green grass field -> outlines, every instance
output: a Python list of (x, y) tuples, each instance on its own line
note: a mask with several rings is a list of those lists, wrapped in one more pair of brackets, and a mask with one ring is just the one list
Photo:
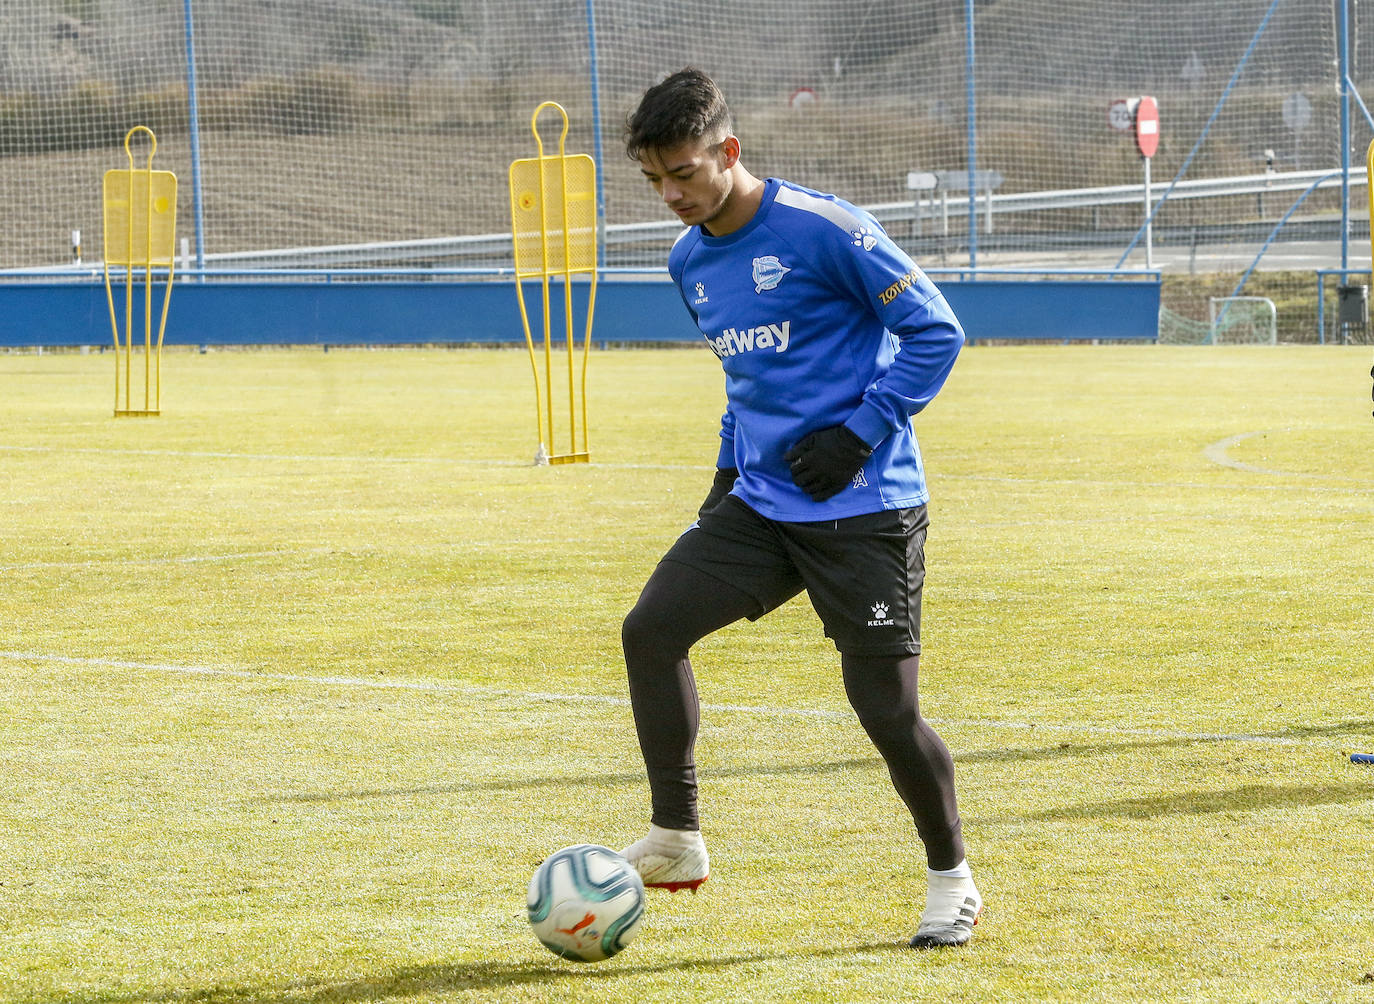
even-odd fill
[(704, 641), (693, 654), (705, 709), (698, 750), (713, 877), (698, 896), (651, 895), (645, 927), (628, 951), (603, 965), (566, 964), (537, 945), (524, 919), (524, 885), (544, 853), (570, 842), (630, 843), (647, 825), (647, 795), (625, 696), (618, 625), (662, 551), (691, 519), (710, 482), (723, 390), (718, 364), (705, 350), (596, 353), (591, 363), (592, 465), (537, 469), (529, 360), (519, 351), (474, 350), (167, 352), (161, 418), (114, 418), (110, 355), (0, 355), (0, 958), (0, 1000), (17, 1002), (746, 1001), (1371, 1001), (1374, 992), (1374, 769), (1350, 764), (1349, 752), (1374, 749), (1374, 450), (1367, 348), (1052, 347), (967, 349), (941, 398), (916, 420), (934, 491), (924, 623), (923, 706), (955, 752), (969, 854), (988, 904), (973, 943), (961, 952), (907, 951), (924, 892), (923, 860), (881, 764), (846, 708), (835, 656), (804, 599)]

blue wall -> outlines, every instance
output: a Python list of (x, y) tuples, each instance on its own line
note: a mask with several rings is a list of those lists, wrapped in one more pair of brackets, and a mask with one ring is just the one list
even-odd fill
[[(177, 282), (172, 294), (164, 344), (399, 344), (423, 342), (524, 342), (512, 280), (485, 282), (412, 281), (408, 282), (294, 281)], [(940, 283), (972, 342), (982, 339), (1081, 340), (1156, 340), (1160, 297), (1159, 280), (1060, 280), (1024, 281), (981, 279)], [(52, 346), (113, 345), (104, 284), (48, 282), (0, 285), (0, 346)], [(595, 342), (640, 342), (700, 339), (675, 289), (666, 279), (632, 280), (612, 277), (598, 283), (594, 337)], [(538, 284), (526, 285), (526, 300), (537, 340), (541, 337), (542, 317)], [(552, 328), (557, 341), (563, 335), (562, 286), (551, 285)], [(587, 287), (573, 286), (577, 337), (581, 338)], [(141, 293), (136, 285), (135, 343), (142, 341)], [(163, 287), (154, 288), (153, 334), (155, 338)], [(122, 290), (116, 287), (118, 318), (123, 329)]]

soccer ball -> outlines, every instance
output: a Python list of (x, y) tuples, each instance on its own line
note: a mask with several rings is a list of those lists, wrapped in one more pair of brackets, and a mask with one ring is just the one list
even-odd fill
[(605, 847), (589, 843), (561, 848), (543, 861), (535, 872), (527, 889), (528, 920), (541, 943), (555, 954), (572, 961), (591, 962), (607, 959), (624, 949), (637, 933), (644, 915), (644, 886), (638, 873), (623, 856)]

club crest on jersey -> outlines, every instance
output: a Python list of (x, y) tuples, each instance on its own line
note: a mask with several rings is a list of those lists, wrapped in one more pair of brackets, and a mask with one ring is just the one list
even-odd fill
[(783, 265), (775, 254), (754, 258), (752, 264), (752, 277), (755, 284), (755, 294), (768, 290), (773, 290), (778, 286), (782, 279), (791, 269)]
[(856, 230), (851, 233), (854, 245), (862, 248), (866, 251), (871, 251), (877, 242), (877, 238), (873, 234), (869, 228), (861, 226)]

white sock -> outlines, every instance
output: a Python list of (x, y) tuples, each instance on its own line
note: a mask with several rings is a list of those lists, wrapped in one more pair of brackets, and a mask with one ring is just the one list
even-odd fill
[(928, 875), (937, 877), (955, 879), (971, 879), (972, 875), (970, 866), (969, 866), (966, 858), (952, 869), (942, 870), (937, 870), (928, 868)]
[(679, 851), (699, 846), (703, 843), (700, 830), (680, 830), (664, 828), (651, 823), (648, 839), (654, 846)]

